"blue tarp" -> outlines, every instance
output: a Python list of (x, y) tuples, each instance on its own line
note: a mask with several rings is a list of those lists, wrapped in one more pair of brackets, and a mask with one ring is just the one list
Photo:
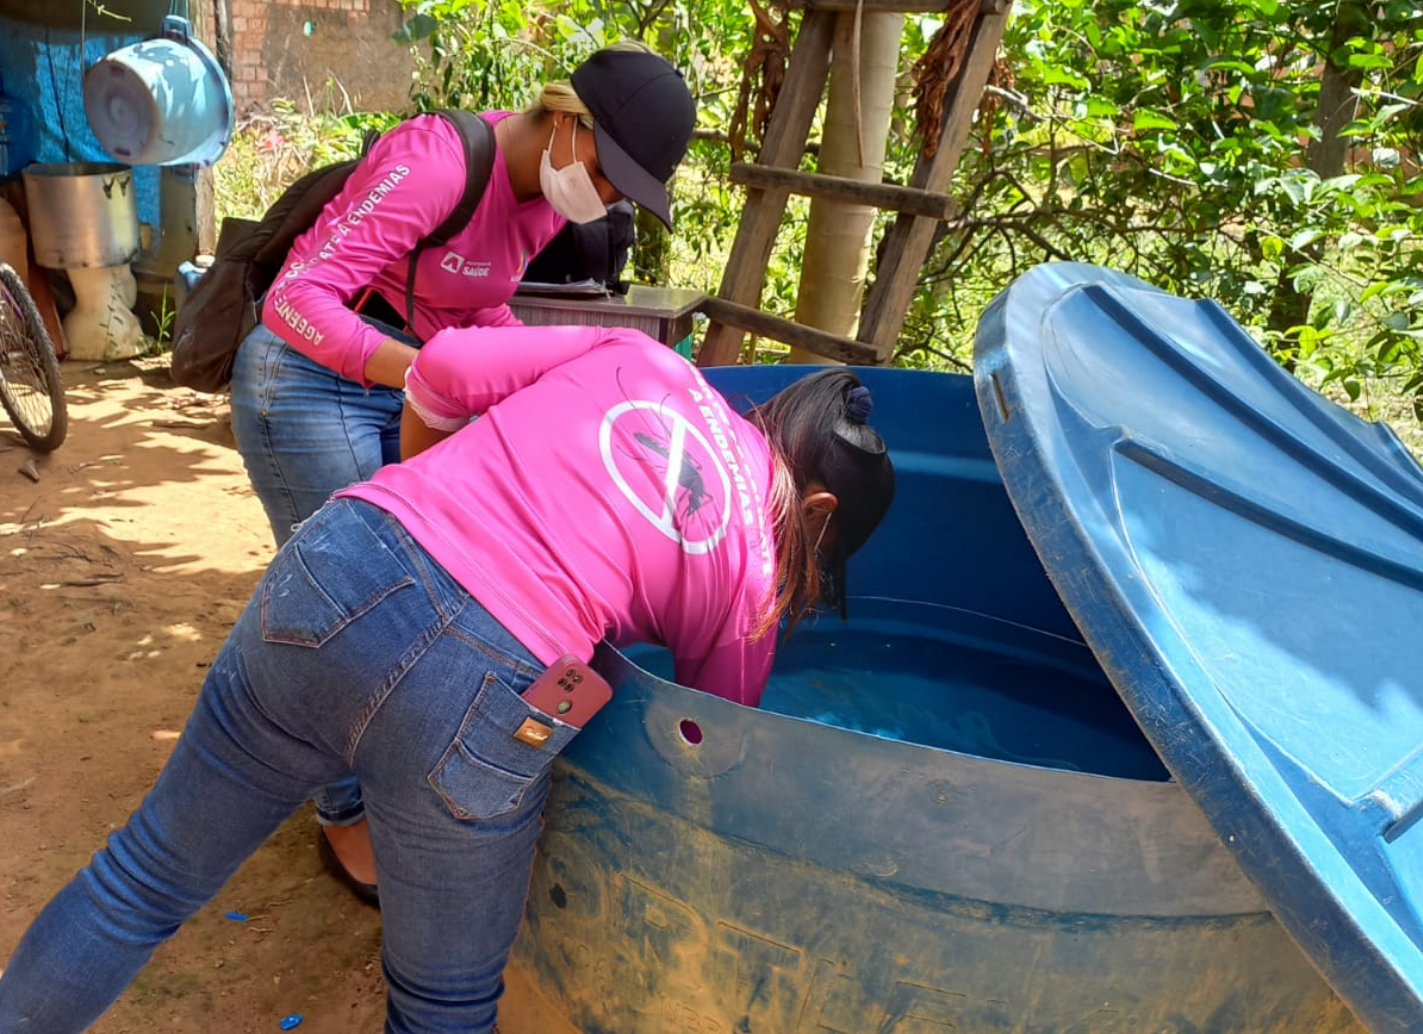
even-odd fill
[[(156, 33), (158, 26), (135, 26), (128, 32), (96, 31), (92, 22), (83, 37), (81, 58), (81, 33), (31, 24), (0, 15), (0, 68), (6, 95), (32, 112), (37, 128), (36, 162), (113, 162), (92, 133), (84, 110), (82, 88), (84, 70), (113, 51)], [(139, 219), (156, 227), (159, 222), (159, 168), (138, 166), (134, 171)]]

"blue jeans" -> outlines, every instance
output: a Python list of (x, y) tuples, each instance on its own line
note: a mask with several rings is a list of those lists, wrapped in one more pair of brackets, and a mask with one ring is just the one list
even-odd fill
[(141, 969), (154, 949), (216, 893), (242, 862), (320, 785), (350, 770), (364, 787), (381, 892), (388, 1034), (488, 1032), (494, 1020), (502, 973), (522, 915), (552, 760), (577, 731), (561, 724), (543, 748), (527, 746), (512, 734), (534, 712), (519, 695), (543, 667), (385, 513), (360, 501), (336, 500), (307, 522), (274, 560), (210, 670), (187, 726), (153, 788), (130, 819), (36, 918), (0, 975), (0, 1031), (69, 1034), (92, 1024)]
[[(399, 461), (399, 429), (404, 393), (382, 385), (365, 388), (289, 347), (261, 324), (244, 340), (235, 357), (231, 385), (233, 433), (252, 485), (265, 510), (279, 546), (336, 491), (371, 477), (382, 465)], [(388, 327), (369, 321), (393, 337), (404, 337)]]
[[(300, 524), (318, 510), (334, 492), (370, 477), (383, 465), (400, 461), (399, 429), (404, 393), (378, 384), (368, 390), (289, 347), (260, 323), (243, 342), (234, 360), (231, 387), (232, 429), (251, 483), (266, 512), (278, 546), (286, 542)], [(346, 778), (313, 794), (319, 822), (326, 825), (350, 825), (364, 816), (361, 790), (355, 779)], [(406, 337), (385, 325), (367, 320), (393, 337)]]

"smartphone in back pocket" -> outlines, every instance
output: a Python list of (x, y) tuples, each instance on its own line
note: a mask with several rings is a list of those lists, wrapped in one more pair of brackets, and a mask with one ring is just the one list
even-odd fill
[(570, 655), (566, 655), (542, 673), (522, 694), (522, 698), (533, 707), (569, 725), (581, 728), (612, 698), (612, 687), (585, 663)]

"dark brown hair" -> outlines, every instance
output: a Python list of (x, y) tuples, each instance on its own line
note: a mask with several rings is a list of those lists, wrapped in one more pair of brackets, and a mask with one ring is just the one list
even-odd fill
[[(765, 434), (774, 459), (767, 503), (772, 517), (776, 554), (776, 593), (755, 633), (759, 638), (786, 618), (788, 633), (825, 595), (825, 578), (829, 575), (840, 611), (844, 615), (844, 565), (884, 517), (894, 494), (894, 471), (882, 439), (866, 422), (871, 410), (869, 392), (851, 369), (831, 368), (808, 375), (778, 393), (747, 416)], [(839, 500), (831, 519), (837, 522), (836, 549), (831, 557), (818, 556), (808, 528), (801, 496), (811, 482), (819, 482)]]

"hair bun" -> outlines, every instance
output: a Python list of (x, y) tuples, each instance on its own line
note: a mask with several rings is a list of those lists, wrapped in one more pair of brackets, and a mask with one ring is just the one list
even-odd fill
[(873, 405), (869, 389), (863, 385), (857, 385), (848, 391), (845, 396), (845, 409), (847, 418), (858, 424), (865, 424), (868, 420), (872, 411)]

